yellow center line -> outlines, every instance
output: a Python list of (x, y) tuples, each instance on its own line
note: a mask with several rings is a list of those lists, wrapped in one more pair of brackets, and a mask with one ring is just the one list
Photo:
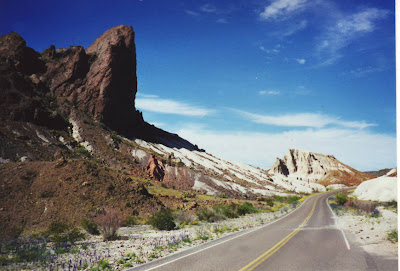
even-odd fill
[(306, 218), (299, 226), (298, 228), (293, 231), (274, 246), (256, 259), (251, 262), (247, 265), (238, 271), (250, 271), (254, 269), (259, 265), (266, 260), (271, 256), (283, 246), (299, 232), (307, 223), (312, 216), (315, 210), (318, 199), (322, 196), (321, 194), (316, 200), (310, 213)]

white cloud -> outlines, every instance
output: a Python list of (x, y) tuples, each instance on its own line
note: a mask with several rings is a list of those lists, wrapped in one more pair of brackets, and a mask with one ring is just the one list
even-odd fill
[(280, 91), (272, 90), (268, 91), (264, 90), (260, 91), (259, 90), (259, 95), (268, 95), (266, 94), (271, 95), (279, 95), (280, 93)]
[(304, 65), (306, 63), (306, 59), (296, 59), (298, 58), (295, 59), (299, 64)]
[(325, 65), (329, 65), (335, 63), (336, 60), (342, 57), (341, 50), (349, 45), (354, 40), (368, 33), (373, 32), (376, 28), (376, 21), (384, 18), (388, 15), (388, 11), (374, 8), (368, 8), (353, 14), (342, 16), (331, 26), (326, 30), (324, 35), (319, 40), (317, 47), (318, 52), (320, 53), (325, 60), (320, 64)]
[(213, 110), (201, 107), (188, 104), (183, 102), (168, 99), (164, 99), (156, 97), (152, 97), (136, 98), (135, 102), (136, 108), (141, 109), (139, 110), (161, 113), (170, 114), (174, 114), (188, 116), (205, 117), (203, 116), (209, 115), (215, 112), (215, 110)]
[(202, 129), (183, 128), (177, 131), (179, 135), (193, 143), (197, 144), (208, 152), (219, 157), (233, 161), (239, 161), (267, 169), (271, 167), (277, 157), (283, 157), (289, 148), (302, 149), (325, 154), (331, 154), (341, 161), (359, 170), (374, 170), (396, 166), (396, 137), (390, 135), (373, 133), (363, 130), (333, 129), (310, 129), (299, 131), (291, 131), (279, 133), (267, 133), (245, 132), (225, 131), (219, 132)]
[(304, 8), (306, 4), (307, 0), (274, 0), (270, 5), (265, 7), (264, 11), (259, 15), (261, 19), (265, 20), (276, 19), (280, 19), (284, 18), (288, 15), (296, 11), (298, 11)]
[(215, 22), (223, 24), (227, 24), (228, 22), (225, 18), (221, 18), (219, 19)]
[(377, 126), (375, 124), (364, 122), (366, 121), (344, 121), (339, 118), (321, 114), (313, 113), (306, 113), (288, 114), (276, 116), (268, 115), (264, 115), (256, 114), (238, 110), (233, 110), (253, 122), (261, 124), (288, 127), (305, 127), (322, 128), (329, 125), (341, 126), (342, 127), (357, 129), (362, 129), (373, 126)]
[(156, 98), (160, 97), (158, 95), (148, 94), (141, 93), (137, 93), (136, 95), (137, 97), (148, 98)]

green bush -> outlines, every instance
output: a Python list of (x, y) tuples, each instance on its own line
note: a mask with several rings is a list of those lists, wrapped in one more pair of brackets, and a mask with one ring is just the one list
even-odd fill
[(392, 242), (394, 242), (392, 243), (398, 242), (398, 230), (393, 230), (387, 234), (387, 239)]
[(233, 205), (217, 205), (213, 206), (213, 209), (218, 213), (227, 218), (235, 218), (239, 217), (238, 213), (238, 209), (237, 205)]
[(100, 233), (98, 226), (93, 220), (84, 218), (81, 222), (81, 226), (90, 234), (95, 235), (99, 235)]
[(77, 241), (79, 241), (85, 239), (85, 235), (79, 231), (76, 227), (72, 227), (68, 225), (61, 222), (52, 222), (44, 233), (44, 235), (49, 241), (54, 242), (57, 246), (62, 245), (68, 243), (73, 244)]
[(238, 209), (238, 214), (240, 215), (244, 215), (252, 213), (254, 213), (258, 212), (258, 209), (254, 207), (251, 203), (245, 203), (241, 205), (240, 205)]
[(199, 208), (196, 213), (200, 221), (214, 222), (224, 220), (227, 218), (222, 214), (223, 213), (217, 212), (212, 208)]
[(170, 209), (162, 209), (156, 213), (150, 218), (149, 223), (151, 225), (155, 228), (159, 229), (160, 230), (173, 230), (176, 226), (172, 212)]
[(338, 192), (340, 193), (336, 193), (335, 198), (336, 203), (339, 205), (344, 205), (347, 201), (348, 199), (346, 194), (342, 193)]
[(127, 217), (123, 223), (122, 226), (127, 227), (136, 225), (137, 222), (135, 217), (131, 215)]

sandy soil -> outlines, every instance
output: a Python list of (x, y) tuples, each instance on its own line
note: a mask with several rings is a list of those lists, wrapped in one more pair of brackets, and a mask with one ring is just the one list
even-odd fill
[(360, 215), (354, 212), (344, 212), (338, 214), (337, 219), (338, 226), (344, 230), (350, 243), (354, 243), (355, 242), (361, 245), (367, 252), (379, 254), (383, 256), (398, 258), (398, 242), (394, 243), (388, 240), (387, 237), (388, 233), (397, 228), (397, 213), (393, 210), (386, 209), (383, 207), (377, 207), (380, 213), (380, 217), (372, 217), (368, 215)]

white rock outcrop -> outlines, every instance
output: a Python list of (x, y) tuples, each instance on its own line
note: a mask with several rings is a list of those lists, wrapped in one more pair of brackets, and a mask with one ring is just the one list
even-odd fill
[(315, 182), (319, 180), (325, 176), (330, 171), (344, 171), (352, 174), (352, 170), (347, 166), (339, 161), (332, 155), (327, 155), (301, 150), (289, 149), (288, 153), (283, 159), (277, 158), (277, 159), (272, 167), (268, 172), (270, 174), (277, 175), (281, 175), (294, 177), (299, 180), (303, 180)]

